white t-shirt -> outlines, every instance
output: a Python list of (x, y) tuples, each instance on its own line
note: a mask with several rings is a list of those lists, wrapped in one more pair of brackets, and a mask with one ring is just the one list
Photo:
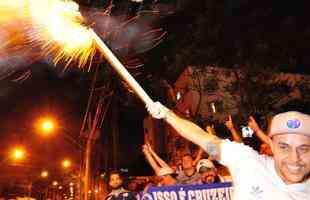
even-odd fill
[(180, 172), (179, 170), (178, 177), (177, 175), (176, 179), (179, 185), (180, 184), (199, 184), (201, 180), (201, 177), (199, 173), (195, 171), (193, 175), (191, 176), (187, 176), (182, 169)]
[(221, 159), (219, 162), (229, 168), (232, 176), (234, 191), (234, 200), (310, 200), (310, 179), (303, 183), (286, 185), (275, 171), (274, 162), (273, 158), (264, 155), (260, 155), (251, 148), (243, 144), (229, 141), (230, 140), (224, 140), (221, 144)]

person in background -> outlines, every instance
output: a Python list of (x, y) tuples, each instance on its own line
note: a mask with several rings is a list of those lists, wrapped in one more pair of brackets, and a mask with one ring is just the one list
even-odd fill
[[(269, 143), (269, 138), (261, 129), (255, 120), (256, 119), (252, 116), (251, 115), (248, 119), (248, 127), (253, 130), (254, 133), (261, 142), (259, 150), (260, 153), (265, 155), (272, 156), (273, 154), (271, 149), (268, 143)], [(226, 127), (229, 129), (232, 135), (233, 141), (241, 143), (243, 141), (238, 132), (234, 126), (231, 116), (229, 114), (229, 117), (227, 121), (225, 123)]]
[(124, 190), (123, 184), (124, 180), (120, 172), (115, 170), (116, 171), (111, 171), (108, 178), (108, 188), (112, 191), (107, 195), (106, 200), (135, 200), (136, 198), (134, 194), (134, 193), (131, 192), (125, 189)]
[[(182, 169), (178, 172), (178, 176), (176, 178), (179, 184), (199, 184), (200, 180), (200, 175), (196, 170), (195, 165), (196, 167), (196, 164), (199, 160), (197, 162), (193, 160), (192, 156), (190, 154), (186, 154), (182, 156)], [(200, 154), (199, 152), (198, 154)]]
[(210, 184), (222, 182), (220, 177), (217, 172), (217, 170), (215, 166), (211, 160), (207, 159), (201, 159), (198, 163), (196, 167), (198, 173), (200, 174), (201, 178), (201, 184)]
[(132, 179), (132, 178), (128, 180), (126, 185), (126, 189), (127, 189), (131, 192), (138, 192), (138, 188), (139, 186), (137, 182), (136, 183), (135, 179)]

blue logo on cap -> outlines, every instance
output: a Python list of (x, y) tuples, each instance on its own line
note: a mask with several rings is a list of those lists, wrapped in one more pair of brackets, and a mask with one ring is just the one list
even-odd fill
[(291, 119), (287, 121), (287, 127), (293, 129), (299, 128), (301, 124), (301, 122), (297, 119)]

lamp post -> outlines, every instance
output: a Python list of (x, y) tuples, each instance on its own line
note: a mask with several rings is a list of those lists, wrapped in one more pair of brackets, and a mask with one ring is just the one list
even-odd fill
[[(59, 125), (56, 120), (50, 117), (47, 117), (39, 119), (37, 125), (38, 133), (45, 137), (49, 137), (55, 134), (56, 132), (61, 131), (63, 137), (76, 146), (79, 150), (79, 160), (80, 160), (78, 173), (79, 177), (79, 188), (82, 188), (82, 179), (81, 175), (82, 169), (82, 163), (83, 153), (85, 149), (81, 142), (74, 138), (70, 132), (65, 128)], [(62, 161), (62, 166), (65, 170), (70, 168), (72, 164), (71, 160), (67, 159), (66, 159)], [(81, 189), (79, 192), (81, 196)]]
[(72, 136), (69, 131), (65, 128), (61, 126), (59, 126), (55, 119), (49, 118), (43, 118), (41, 119), (40, 119), (37, 125), (38, 131), (42, 136), (46, 136), (47, 137), (53, 135), (57, 130), (61, 130), (64, 133), (63, 136), (78, 147), (80, 150), (84, 150), (84, 148), (81, 143), (74, 138)]
[[(9, 162), (6, 164), (11, 165), (17, 167), (31, 167), (31, 165), (28, 165), (22, 162), (23, 161), (25, 160), (27, 154), (25, 148), (21, 146), (17, 146), (13, 148), (12, 148), (10, 152), (9, 158), (3, 161), (7, 162), (10, 158), (13, 162), (11, 163)], [(28, 173), (27, 178), (29, 178), (29, 183), (27, 186), (27, 196), (31, 198), (32, 192), (33, 183), (31, 175), (30, 176)]]

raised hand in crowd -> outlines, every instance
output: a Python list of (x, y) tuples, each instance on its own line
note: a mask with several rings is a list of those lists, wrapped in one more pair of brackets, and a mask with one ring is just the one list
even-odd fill
[(160, 166), (161, 167), (171, 167), (166, 163), (168, 162), (166, 162), (157, 155), (149, 143), (144, 144), (146, 145), (146, 147), (152, 156), (155, 160)]
[(248, 122), (248, 126), (253, 130), (256, 135), (261, 141), (262, 143), (260, 149), (260, 153), (270, 155), (272, 155), (272, 152), (270, 148), (270, 139), (267, 134), (263, 133), (265, 132), (261, 130), (261, 129), (253, 116), (250, 116)]
[(206, 128), (207, 133), (214, 135), (216, 135), (215, 128), (214, 130), (214, 125), (213, 124), (211, 125), (207, 125)]
[(261, 130), (254, 117), (252, 116), (250, 116), (248, 120), (248, 125), (252, 130), (256, 132), (260, 130)]
[(225, 125), (229, 130), (231, 132), (233, 141), (241, 143), (242, 142), (243, 142), (241, 137), (240, 136), (238, 132), (235, 128), (233, 123), (231, 115), (230, 116), (229, 114), (228, 119), (225, 123)]
[(150, 152), (148, 147), (147, 145), (143, 145), (142, 147), (142, 151), (144, 154), (146, 159), (154, 171), (156, 175), (157, 174), (158, 174), (159, 171), (161, 167), (159, 165), (155, 160)]
[(193, 165), (196, 166), (199, 161), (200, 161), (204, 154), (204, 151), (200, 146), (197, 154), (193, 162)]
[(159, 185), (171, 185), (176, 184), (176, 180), (174, 179), (172, 175), (175, 173), (173, 169), (155, 153), (149, 144), (146, 144), (142, 146), (142, 150), (146, 158), (150, 165), (153, 169), (156, 175), (160, 177), (161, 179)]
[(248, 121), (248, 125), (254, 132), (259, 139), (264, 143), (269, 144), (269, 138), (260, 128), (253, 116), (250, 116)]
[(235, 129), (234, 126), (231, 115), (229, 115), (227, 121), (226, 119), (225, 126), (230, 130)]

